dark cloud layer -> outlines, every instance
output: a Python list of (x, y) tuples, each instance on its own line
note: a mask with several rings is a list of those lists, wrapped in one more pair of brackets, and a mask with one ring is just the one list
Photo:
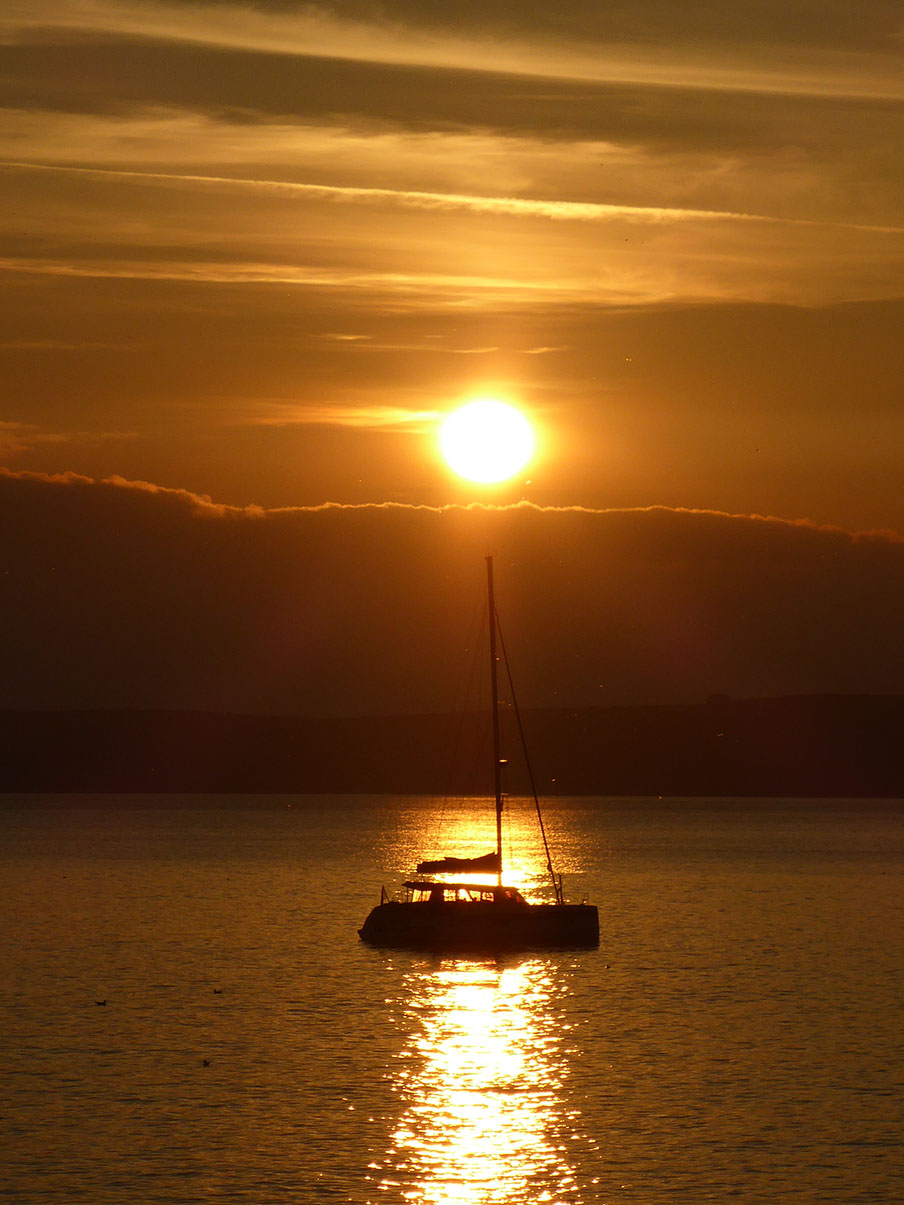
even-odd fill
[[(556, 5), (553, 15), (556, 33), (603, 40), (671, 42), (678, 38), (720, 45), (732, 40), (840, 47), (893, 48), (900, 36), (900, 10), (893, 0), (872, 0), (866, 8), (852, 6), (845, 0), (796, 0), (792, 6), (781, 0), (735, 3), (729, 6), (708, 0), (695, 0), (677, 5), (671, 0), (624, 0), (620, 4), (595, 0), (567, 0)], [(442, 0), (347, 0), (317, 5), (322, 12), (334, 12), (346, 18), (390, 24), (433, 27), (448, 32), (458, 32), (463, 28), (492, 31), (502, 35), (550, 33), (551, 6), (536, 0), (515, 5), (509, 0), (461, 0), (453, 6)], [(275, 14), (298, 12), (298, 0), (258, 0), (254, 8)], [(210, 9), (231, 7), (235, 0), (206, 0)]]
[(516, 508), (333, 507), (266, 512), (216, 506), (187, 494), (144, 485), (0, 475), (0, 586), (4, 632), (3, 707), (173, 707), (303, 714), (359, 714), (449, 709), (459, 702), (478, 634), (484, 553), (496, 553), (500, 607), (525, 706), (693, 700), (718, 692), (739, 695), (823, 692), (901, 692), (904, 688), (904, 646), (899, 625), (904, 592), (904, 542), (887, 534), (862, 535), (769, 519), (660, 509), (602, 512)]
[(870, 146), (895, 145), (900, 135), (900, 104), (882, 100), (724, 92), (715, 103), (710, 89), (676, 85), (667, 87), (524, 77), (500, 72), (359, 61), (186, 44), (127, 37), (45, 37), (0, 47), (0, 105), (76, 113), (130, 115), (166, 107), (200, 112), (234, 123), (281, 119), (372, 128), (381, 124), (420, 130), (483, 130), (544, 139), (613, 140), (630, 145), (700, 152), (748, 149), (767, 150), (792, 144), (799, 150), (863, 153), (864, 126), (870, 129)]

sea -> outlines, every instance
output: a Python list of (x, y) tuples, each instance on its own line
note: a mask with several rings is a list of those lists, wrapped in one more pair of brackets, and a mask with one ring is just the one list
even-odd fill
[[(394, 893), (421, 857), (486, 851), (493, 846), (493, 816), (485, 801), (381, 796), (0, 796), (0, 1200), (6, 1205), (183, 1205), (187, 1203), (409, 1205), (535, 1205), (539, 1203), (904, 1202), (904, 801), (596, 798), (551, 800), (544, 816), (567, 898), (599, 905), (600, 949), (471, 958), (373, 950), (356, 933), (383, 888)], [(544, 854), (535, 851), (531, 807), (512, 800), (504, 842), (513, 880), (537, 900), (547, 891)]]

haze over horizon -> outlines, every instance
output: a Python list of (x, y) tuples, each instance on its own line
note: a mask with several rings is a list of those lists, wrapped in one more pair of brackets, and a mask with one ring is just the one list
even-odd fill
[(742, 696), (824, 693), (904, 693), (904, 646), (900, 620), (904, 583), (904, 540), (888, 532), (859, 535), (799, 522), (657, 508), (623, 511), (506, 507), (326, 506), (269, 511), (220, 507), (190, 494), (120, 481), (101, 484), (77, 478), (0, 474), (0, 537), (6, 641), (0, 707), (158, 707), (297, 715), (357, 715), (457, 710), (479, 651), (486, 551), (496, 552), (498, 601), (522, 707), (701, 701), (714, 692)]

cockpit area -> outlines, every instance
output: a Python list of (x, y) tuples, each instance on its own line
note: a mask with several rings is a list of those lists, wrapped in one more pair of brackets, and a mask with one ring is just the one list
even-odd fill
[(415, 880), (404, 883), (406, 895), (404, 901), (414, 903), (427, 903), (437, 905), (459, 903), (478, 903), (502, 905), (526, 905), (526, 901), (519, 891), (512, 887), (493, 884), (481, 884), (454, 882), (442, 882), (430, 880)]

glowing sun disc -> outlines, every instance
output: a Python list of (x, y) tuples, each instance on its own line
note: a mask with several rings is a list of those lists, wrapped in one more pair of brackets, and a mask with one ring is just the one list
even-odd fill
[(529, 421), (514, 407), (494, 399), (480, 399), (467, 404), (451, 414), (440, 429), (440, 444), (445, 460), (453, 471), (470, 481), (486, 484), (500, 482), (516, 474), (529, 461), (534, 448), (534, 435)]

